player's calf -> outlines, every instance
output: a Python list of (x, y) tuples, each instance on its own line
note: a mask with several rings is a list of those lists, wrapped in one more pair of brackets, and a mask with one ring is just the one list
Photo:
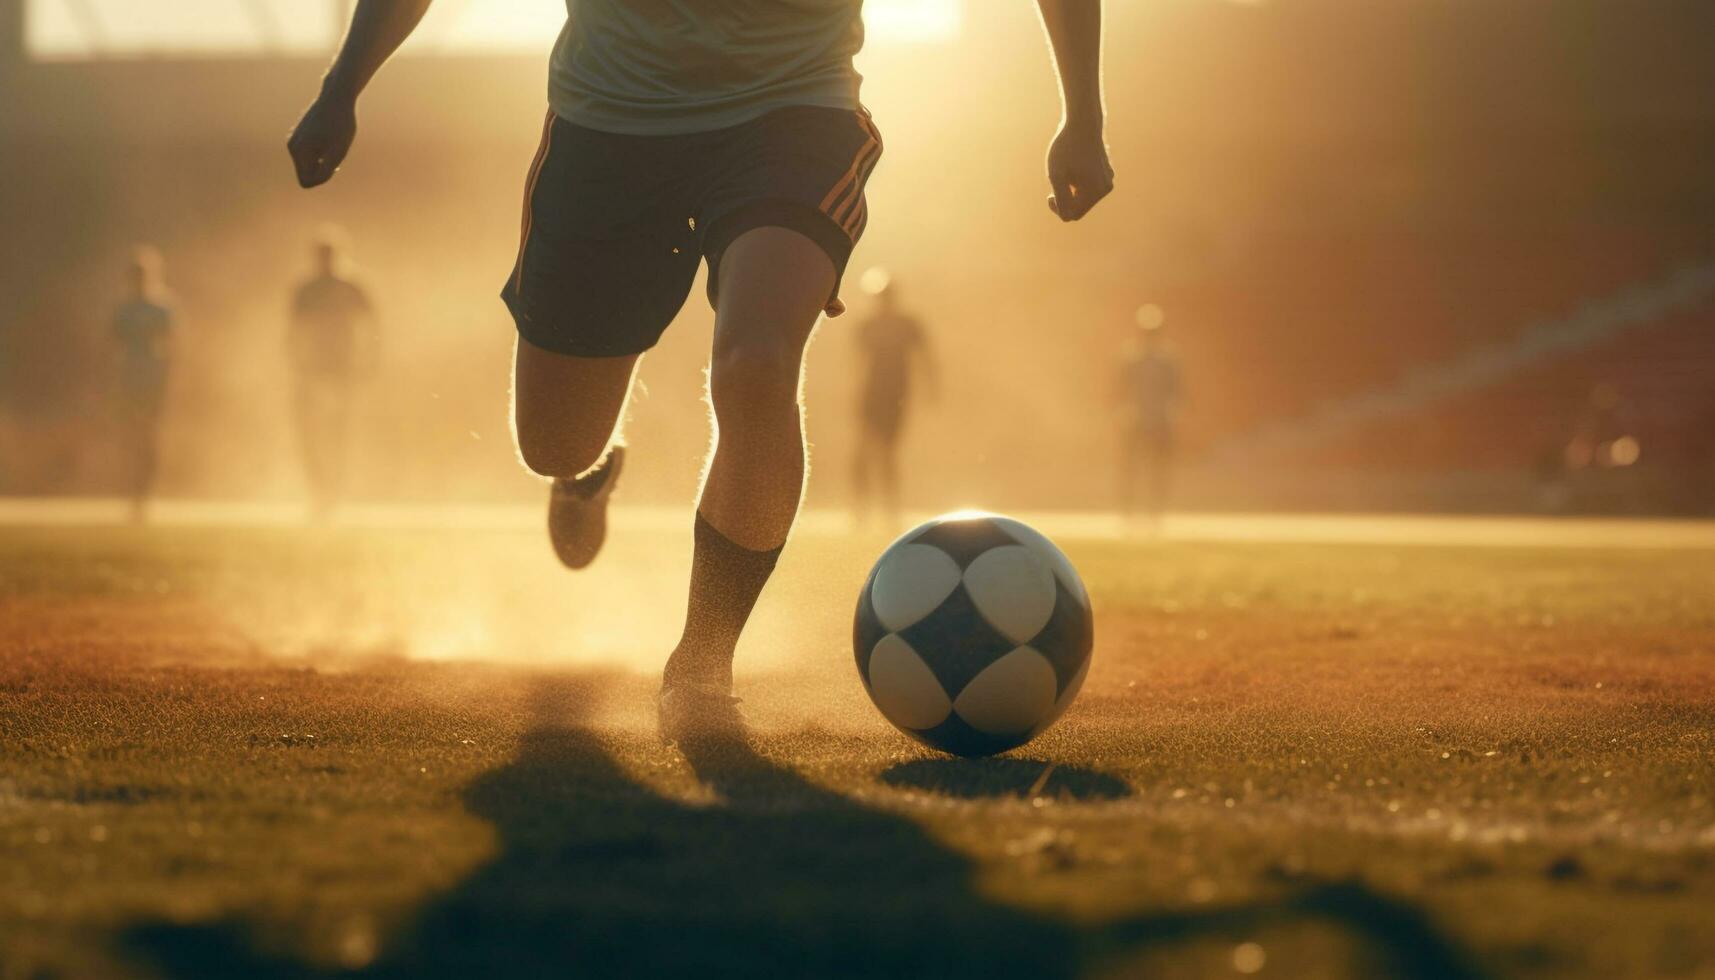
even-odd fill
[(723, 692), (730, 690), (733, 654), (743, 628), (776, 563), (795, 517), (805, 470), (798, 392), (801, 352), (779, 344), (732, 345), (712, 360), (710, 388), (718, 435), (695, 521), (692, 577), (685, 630), (664, 671), (664, 693), (688, 685)]
[(805, 469), (800, 390), (804, 345), (802, 339), (758, 338), (719, 346), (711, 362), (709, 394), (718, 434), (702, 502), (706, 513), (738, 541), (751, 548), (774, 548), (784, 541), (796, 511)]
[(684, 632), (664, 671), (664, 693), (689, 685), (722, 693), (730, 689), (733, 655), (740, 635), (790, 533), (802, 491), (805, 463), (799, 394), (803, 353), (836, 279), (832, 261), (812, 239), (785, 228), (763, 226), (736, 239), (721, 259), (720, 300), (710, 375), (710, 393), (718, 434), (698, 507), (691, 586)]
[(777, 548), (785, 541), (798, 508), (805, 466), (799, 395), (803, 355), (837, 276), (832, 261), (815, 240), (782, 227), (761, 227), (741, 235), (728, 248), (719, 262), (719, 303), (710, 371), (710, 394), (718, 435), (699, 504), (699, 512), (733, 542), (755, 551)]

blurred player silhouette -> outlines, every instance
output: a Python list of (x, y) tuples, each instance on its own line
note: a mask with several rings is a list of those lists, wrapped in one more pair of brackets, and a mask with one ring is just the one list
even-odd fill
[[(684, 632), (666, 664), (659, 703), (663, 732), (737, 724), (730, 689), (736, 642), (794, 524), (807, 471), (800, 399), (803, 356), (821, 314), (838, 315), (842, 272), (870, 217), (865, 185), (883, 150), (880, 134), (861, 102), (853, 57), (863, 45), (862, 0), (732, 3), (721, 0), (567, 0), (568, 19), (549, 62), (549, 109), (526, 181), (520, 247), (502, 292), (517, 329), (512, 411), (520, 457), (531, 470), (551, 479), (548, 532), (561, 562), (576, 569), (592, 561), (606, 536), (606, 507), (624, 459), (617, 432), (639, 360), (679, 312), (702, 261), (716, 315), (708, 383), (716, 437), (696, 506), (692, 569)], [(1079, 219), (1111, 190), (1099, 69), (1102, 16), (1100, 0), (1038, 0), (1061, 80), (1064, 114), (1048, 155), (1049, 205), (1064, 222)], [(358, 94), (421, 20), (430, 0), (359, 0), (340, 53), (288, 144), (302, 186), (318, 185), (332, 177), (355, 139)]]
[(913, 374), (921, 373), (930, 400), (938, 397), (938, 366), (922, 322), (899, 308), (897, 285), (885, 268), (868, 269), (860, 282), (864, 290), (875, 298), (874, 312), (857, 326), (855, 338), (863, 372), (857, 408), (860, 428), (853, 468), (853, 490), (856, 515), (861, 519), (873, 517), (872, 488), (879, 487), (883, 516), (892, 526), (900, 521), (900, 497), (897, 459), (900, 439), (912, 405)]
[(336, 229), (325, 229), (312, 248), (313, 273), (297, 287), (292, 297), (287, 344), (293, 379), (293, 419), (311, 502), (311, 516), (318, 521), (326, 521), (345, 491), (352, 397), (358, 381), (374, 373), (377, 349), (376, 318), (368, 293), (346, 270), (341, 235)]
[(172, 296), (165, 285), (163, 261), (159, 250), (146, 244), (136, 249), (127, 270), (126, 297), (115, 312), (112, 327), (120, 358), (121, 427), (132, 521), (144, 521), (158, 467), (159, 435), (175, 339), (175, 315)]
[(1183, 389), (1179, 360), (1164, 338), (1164, 315), (1160, 307), (1148, 303), (1136, 312), (1137, 331), (1127, 345), (1116, 386), (1122, 424), (1118, 490), (1121, 512), (1128, 520), (1141, 516), (1157, 526), (1168, 505), (1176, 443), (1176, 430)]

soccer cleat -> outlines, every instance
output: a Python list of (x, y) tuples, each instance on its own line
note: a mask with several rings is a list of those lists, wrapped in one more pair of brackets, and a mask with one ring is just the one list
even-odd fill
[(548, 516), (549, 539), (559, 560), (570, 569), (582, 569), (591, 563), (600, 551), (606, 537), (608, 503), (623, 465), (625, 450), (623, 446), (615, 446), (597, 469), (578, 478), (558, 478), (553, 481), (550, 497)]
[(738, 706), (742, 701), (719, 685), (682, 682), (664, 686), (658, 697), (658, 730), (663, 741), (684, 743), (688, 741), (715, 740), (742, 736), (744, 729), (743, 718)]

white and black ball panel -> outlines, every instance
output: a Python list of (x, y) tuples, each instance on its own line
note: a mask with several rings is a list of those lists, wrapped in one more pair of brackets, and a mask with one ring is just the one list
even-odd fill
[(876, 645), (870, 658), (868, 686), (872, 698), (887, 719), (898, 727), (915, 730), (931, 728), (943, 722), (952, 710), (952, 704), (929, 668), (908, 643), (895, 634), (889, 634)]
[(964, 570), (963, 583), (979, 612), (987, 622), (1016, 644), (1027, 643), (1048, 624), (1057, 600), (1055, 575), (1048, 564), (1026, 547), (1014, 544), (994, 547), (976, 557)]
[(1050, 618), (1041, 631), (1029, 640), (1029, 645), (1040, 652), (1053, 666), (1063, 693), (1079, 670), (1087, 668), (1093, 648), (1093, 618), (1087, 606), (1083, 604), (1061, 583), (1057, 583), (1057, 600)]
[(869, 663), (874, 647), (891, 632), (881, 622), (874, 609), (871, 595), (876, 572), (872, 570), (860, 593), (858, 607), (854, 617), (853, 638), (853, 647), (860, 676), (867, 686), (869, 682)]
[(984, 733), (973, 727), (954, 710), (942, 724), (926, 730), (900, 729), (906, 734), (933, 749), (964, 757), (977, 757), (997, 754), (1018, 747), (1031, 739), (1031, 734), (997, 736)]
[(1027, 736), (1052, 712), (1059, 695), (1059, 684), (1054, 669), (1042, 655), (1028, 646), (1020, 646), (991, 664), (969, 682), (958, 695), (952, 706), (970, 726), (986, 735), (999, 736)]
[(935, 547), (950, 556), (962, 571), (981, 555), (993, 548), (1020, 543), (1002, 530), (993, 520), (993, 515), (977, 514), (954, 519), (942, 519), (931, 521), (902, 537), (901, 542)]
[(898, 633), (915, 649), (923, 652), (926, 660), (945, 691), (954, 696), (989, 665), (1019, 645), (994, 628), (980, 612), (962, 581), (945, 601), (928, 615)]
[(866, 688), (890, 723), (931, 747), (961, 755), (992, 754), (1021, 745), (1050, 725), (1072, 702), (1087, 670), (1094, 637), (1088, 597), (1075, 571), (1048, 539), (1018, 522), (992, 515), (966, 513), (932, 521), (899, 538), (879, 559), (860, 596), (854, 624), (854, 654)]
[(1030, 734), (1031, 738), (1044, 730), (1060, 717), (1075, 699), (1088, 674), (1090, 661), (1086, 659), (1069, 681), (1062, 684), (1060, 693), (1051, 711), (1039, 721)]
[(890, 630), (901, 630), (922, 619), (942, 603), (960, 583), (963, 569), (944, 551), (930, 545), (901, 541), (887, 550), (876, 566), (870, 588), (874, 611), (881, 624)]
[(1019, 544), (1028, 548), (1050, 566), (1056, 576), (1068, 590), (1087, 610), (1090, 606), (1088, 592), (1076, 570), (1061, 550), (1037, 530), (1017, 520), (999, 515), (991, 515), (990, 520), (1002, 531)]

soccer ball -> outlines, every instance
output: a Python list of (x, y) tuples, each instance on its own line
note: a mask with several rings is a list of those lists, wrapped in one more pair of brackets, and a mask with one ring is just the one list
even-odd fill
[(855, 618), (854, 647), (858, 671), (870, 696), (885, 717), (900, 730), (931, 747), (960, 756), (990, 755), (1022, 745), (1048, 727), (1070, 705), (1087, 673), (1093, 642), (1093, 622), (1089, 597), (1074, 567), (1050, 540), (1024, 523), (994, 514), (963, 512), (938, 517), (903, 535), (882, 554), (861, 591)]

